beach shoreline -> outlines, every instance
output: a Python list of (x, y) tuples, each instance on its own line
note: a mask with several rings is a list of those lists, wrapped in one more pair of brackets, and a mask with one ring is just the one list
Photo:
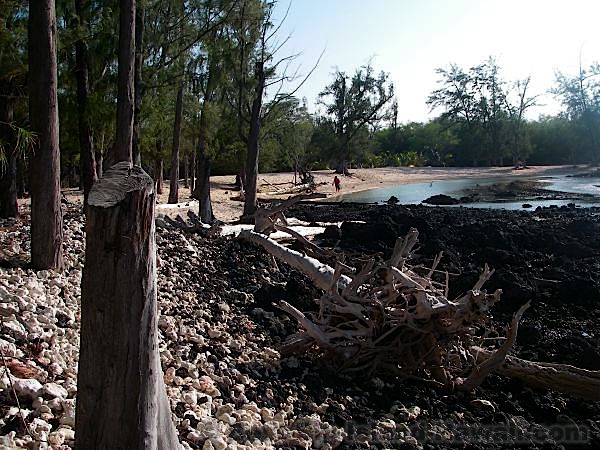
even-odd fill
[[(520, 178), (531, 176), (541, 176), (559, 170), (568, 168), (570, 166), (531, 166), (527, 169), (515, 170), (511, 167), (458, 167), (454, 168), (422, 167), (396, 167), (357, 169), (351, 169), (351, 177), (341, 177), (341, 191), (337, 194), (333, 185), (334, 170), (312, 171), (317, 186), (316, 192), (323, 194), (330, 200), (341, 199), (347, 194), (396, 185), (417, 183), (431, 181), (467, 178), (510, 177)], [(211, 194), (213, 210), (216, 218), (224, 222), (231, 222), (240, 218), (243, 208), (243, 202), (234, 199), (239, 196), (239, 191), (234, 190), (235, 175), (211, 176)], [(281, 191), (293, 187), (294, 173), (292, 172), (258, 174), (258, 200), (275, 200), (288, 198), (291, 193), (278, 193), (277, 188)], [(185, 212), (189, 209), (197, 209), (197, 202), (191, 200), (189, 190), (180, 185), (180, 204), (176, 206), (166, 206), (168, 195), (168, 186), (165, 182), (165, 189), (159, 197), (158, 212), (170, 215)]]

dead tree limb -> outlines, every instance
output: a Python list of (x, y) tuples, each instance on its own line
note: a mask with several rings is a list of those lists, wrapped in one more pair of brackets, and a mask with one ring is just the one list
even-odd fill
[[(526, 360), (512, 356), (507, 356), (504, 362), (495, 369), (495, 373), (511, 378), (518, 379), (531, 386), (570, 394), (593, 401), (600, 401), (600, 371), (595, 371), (578, 368), (570, 365), (536, 362)], [(493, 357), (493, 353), (488, 350), (477, 347), (471, 351), (483, 360)]]
[(291, 197), (278, 204), (267, 207), (259, 207), (254, 215), (255, 225), (254, 231), (268, 235), (275, 230), (274, 226), (277, 222), (281, 225), (287, 226), (287, 222), (285, 218), (284, 212), (295, 204), (303, 200), (318, 197), (318, 194), (311, 193), (307, 194), (303, 194)]
[(135, 449), (168, 450), (181, 448), (173, 423), (158, 352), (156, 259), (154, 218), (155, 198), (153, 180), (138, 166), (130, 167), (128, 162), (121, 162), (112, 166), (92, 189), (88, 199), (85, 263), (82, 281), (81, 312), (81, 333), (76, 411), (76, 449)]
[[(313, 282), (316, 287), (326, 290), (330, 288), (334, 273), (334, 269), (312, 257), (306, 256), (299, 252), (290, 249), (259, 233), (249, 230), (244, 230), (239, 233), (239, 238), (262, 246), (267, 252), (305, 274)], [(339, 280), (338, 285), (342, 290), (351, 280), (348, 276), (342, 275)]]
[(514, 316), (504, 343), (492, 354), (481, 363), (475, 366), (470, 375), (463, 381), (458, 384), (460, 390), (472, 390), (479, 386), (487, 376), (493, 371), (497, 370), (505, 361), (509, 351), (511, 350), (516, 340), (518, 330), (518, 326), (523, 314), (530, 306), (530, 301), (521, 307)]

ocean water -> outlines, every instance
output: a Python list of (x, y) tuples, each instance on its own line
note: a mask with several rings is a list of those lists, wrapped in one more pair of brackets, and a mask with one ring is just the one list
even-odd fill
[[(463, 190), (480, 186), (486, 186), (498, 183), (519, 180), (529, 180), (540, 181), (544, 183), (543, 189), (572, 193), (600, 195), (600, 177), (588, 178), (569, 177), (567, 172), (554, 175), (525, 177), (513, 177), (508, 176), (480, 178), (468, 178), (448, 180), (438, 180), (422, 183), (405, 184), (372, 189), (364, 191), (342, 195), (337, 201), (346, 202), (371, 203), (384, 203), (392, 196), (398, 197), (400, 204), (418, 204), (431, 196), (441, 194), (460, 197)], [(464, 207), (487, 208), (515, 210), (521, 210), (523, 203), (531, 204), (534, 210), (537, 206), (547, 207), (552, 205), (561, 206), (573, 203), (581, 207), (600, 206), (600, 199), (588, 200), (542, 200), (479, 202), (459, 205)]]

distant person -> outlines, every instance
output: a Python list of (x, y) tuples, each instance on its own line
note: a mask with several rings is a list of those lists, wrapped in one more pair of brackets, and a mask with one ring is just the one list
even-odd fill
[(339, 192), (341, 188), (340, 185), (340, 180), (337, 175), (334, 178), (333, 184), (335, 187), (336, 192)]

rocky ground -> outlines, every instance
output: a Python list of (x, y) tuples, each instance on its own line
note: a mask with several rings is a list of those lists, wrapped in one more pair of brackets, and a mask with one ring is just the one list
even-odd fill
[[(328, 363), (315, 356), (282, 356), (277, 348), (296, 328), (296, 323), (271, 305), (281, 298), (303, 310), (314, 309), (318, 293), (302, 275), (273, 260), (258, 248), (231, 238), (208, 239), (168, 228), (158, 228), (161, 355), (169, 397), (180, 436), (187, 448), (446, 448), (457, 447), (481, 449), (521, 446), (532, 448), (600, 448), (600, 405), (555, 393), (530, 389), (518, 382), (492, 375), (477, 391), (468, 394), (443, 391), (418, 382), (379, 378), (349, 378), (338, 374)], [(347, 251), (351, 263), (358, 264), (366, 255), (387, 256), (396, 237), (415, 225), (421, 233), (421, 246), (414, 264), (429, 264), (439, 249), (446, 253), (444, 268), (460, 275), (453, 279), (451, 296), (470, 287), (485, 261), (498, 269), (488, 288), (502, 287), (505, 293), (495, 315), (500, 327), (525, 300), (534, 299), (533, 307), (526, 313), (515, 353), (539, 361), (559, 361), (600, 370), (600, 209), (544, 209), (530, 213), (417, 207), (351, 205), (347, 206), (299, 206), (291, 211), (293, 216), (310, 221), (362, 220), (367, 223), (348, 222), (326, 230), (322, 243)], [(62, 274), (32, 271), (25, 266), (29, 240), (27, 222), (0, 222), (0, 244), (6, 258), (0, 271), (0, 342), (5, 364), (0, 369), (0, 448), (71, 448), (73, 436), (79, 313), (78, 305), (84, 241), (82, 219), (74, 208), (68, 208), (65, 219), (66, 269)], [(11, 387), (11, 380), (30, 433), (25, 430)]]

